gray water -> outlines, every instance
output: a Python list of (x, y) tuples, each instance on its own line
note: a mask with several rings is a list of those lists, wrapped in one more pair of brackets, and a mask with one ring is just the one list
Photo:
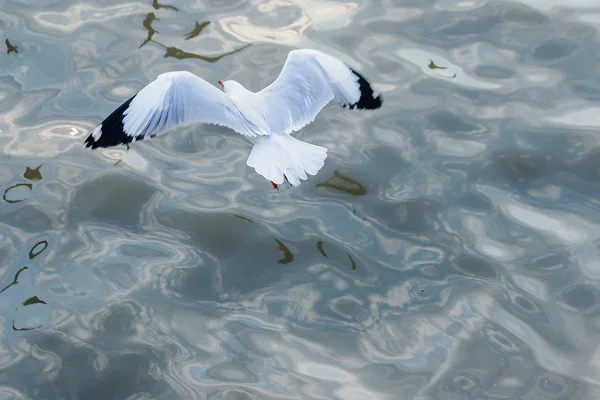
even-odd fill
[[(0, 0), (0, 31), (12, 46), (0, 54), (0, 219), (0, 399), (578, 399), (600, 399), (600, 4), (595, 0), (527, 0), (519, 3), (499, 0), (370, 0), (356, 1), (310, 0), (196, 0), (132, 1)], [(91, 151), (82, 142), (103, 117), (161, 73), (188, 69), (216, 86), (219, 79), (234, 79), (256, 91), (276, 78), (290, 49), (315, 47), (338, 57), (362, 73), (384, 97), (382, 110), (355, 113), (330, 105), (296, 137), (330, 149), (324, 169), (297, 187), (276, 191), (245, 162), (251, 148), (244, 138), (224, 128), (202, 125), (178, 129), (165, 136), (131, 146)]]

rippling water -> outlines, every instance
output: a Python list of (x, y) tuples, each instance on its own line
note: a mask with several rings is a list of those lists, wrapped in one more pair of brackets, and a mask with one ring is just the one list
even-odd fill
[[(4, 201), (0, 203), (0, 398), (5, 399), (592, 399), (600, 398), (600, 229), (600, 35), (600, 7), (596, 1), (406, 0), (355, 1), (311, 0), (194, 0), (132, 1), (0, 0), (0, 28), (7, 51), (0, 54), (0, 174)], [(278, 191), (245, 164), (250, 148), (242, 137), (218, 127), (199, 124), (135, 146), (89, 151), (82, 141), (106, 115), (162, 72), (187, 69), (216, 84), (219, 79), (235, 79), (256, 91), (277, 77), (288, 50), (311, 47), (336, 55), (363, 73), (384, 96), (384, 108), (375, 112), (350, 113), (331, 105), (297, 136), (330, 149), (327, 163), (317, 176), (295, 188), (284, 186)]]

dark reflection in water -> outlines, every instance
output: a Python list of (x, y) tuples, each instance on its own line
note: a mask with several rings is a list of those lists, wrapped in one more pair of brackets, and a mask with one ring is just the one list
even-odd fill
[(30, 331), (32, 330), (41, 328), (41, 325), (33, 327), (29, 327), (17, 328), (15, 325), (15, 321), (13, 321), (12, 324), (12, 330), (15, 331)]
[[(154, 35), (160, 33), (152, 27), (152, 23), (157, 20), (159, 20), (153, 12), (149, 12), (142, 23), (147, 32), (147, 38), (140, 44), (139, 49), (151, 41), (165, 48), (166, 50), (164, 57), (167, 58), (175, 58), (180, 60), (185, 59), (199, 59), (206, 62), (212, 63), (216, 63), (224, 57), (238, 53), (251, 45), (250, 43), (232, 51), (213, 56), (202, 55), (185, 51), (173, 46), (167, 46), (153, 39)], [(200, 35), (205, 28), (210, 24), (210, 20), (198, 24), (197, 20), (193, 29), (185, 35), (185, 40), (189, 40)], [(156, 0), (154, 0), (153, 5), (155, 9), (166, 8), (179, 11), (176, 7), (172, 6), (159, 4)], [(127, 145), (128, 149), (129, 151), (129, 145)]]
[(279, 240), (275, 239), (278, 245), (278, 249), (282, 251), (284, 256), (280, 260), (279, 258), (278, 263), (283, 264), (288, 264), (292, 262), (294, 258), (293, 254), (285, 244)]
[[(46, 250), (48, 246), (48, 242), (45, 240), (43, 240), (38, 242), (30, 249), (29, 254), (29, 259), (32, 260)], [(37, 296), (32, 296), (23, 301), (22, 304), (24, 307), (31, 306), (36, 304), (40, 304), (47, 305), (48, 303), (40, 298), (36, 295)], [(8, 289), (17, 285), (19, 282), (18, 280), (21, 273), (26, 270), (31, 269), (27, 266), (23, 266), (22, 268), (17, 271), (14, 277), (13, 282), (8, 285), (1, 290), (0, 293), (4, 293)], [(12, 327), (13, 331), (28, 331), (39, 328), (43, 325), (41, 325), (34, 327), (22, 327), (16, 328), (14, 320)]]
[(428, 65), (429, 68), (432, 69), (447, 69), (447, 67), (437, 66), (434, 62), (433, 60), (429, 59), (430, 63)]
[(224, 57), (232, 55), (241, 51), (252, 45), (248, 44), (243, 46), (235, 50), (217, 55), (218, 56), (206, 56), (188, 52), (182, 50), (175, 47), (168, 47), (158, 43), (159, 44), (166, 49), (165, 58), (170, 57), (175, 58), (180, 60), (185, 59), (199, 59), (206, 62), (214, 63), (220, 60)]
[(48, 303), (43, 300), (42, 300), (37, 296), (33, 296), (23, 302), (23, 306), (27, 306), (37, 304), (42, 304), (47, 305)]
[(0, 293), (2, 293), (11, 287), (18, 284), (18, 279), (21, 272), (28, 269), (27, 265), (18, 270), (16, 273), (14, 277), (13, 282), (8, 285), (1, 290), (0, 289)]
[(147, 37), (144, 41), (139, 47), (140, 48), (142, 47), (149, 42), (152, 41), (154, 34), (159, 33), (159, 32), (155, 30), (152, 26), (152, 23), (156, 20), (158, 20), (155, 15), (154, 12), (149, 12), (146, 16), (143, 22), (143, 26), (147, 31)]
[(351, 270), (353, 270), (353, 271), (357, 269), (357, 268), (356, 264), (354, 260), (350, 254), (348, 254), (349, 260), (350, 258), (351, 266)]
[(324, 250), (323, 245), (324, 242), (321, 240), (317, 242), (317, 247), (320, 253), (325, 257), (327, 257), (327, 255)]
[(11, 199), (7, 198), (7, 196), (10, 191), (20, 187), (26, 187), (30, 190), (32, 190), (32, 184), (28, 183), (19, 183), (14, 185), (7, 188), (4, 192), (3, 196), (3, 200), (7, 202), (8, 203), (18, 203), (23, 201), (27, 199)]
[(251, 219), (241, 215), (237, 214), (231, 214), (235, 217), (252, 223), (253, 221)]
[(189, 40), (196, 37), (196, 36), (200, 35), (204, 28), (206, 28), (210, 23), (210, 21), (206, 21), (201, 23), (195, 22), (195, 25), (193, 29), (186, 35), (185, 40)]
[(320, 183), (316, 184), (316, 187), (324, 187), (344, 192), (350, 194), (354, 195), (359, 196), (365, 195), (367, 191), (366, 187), (359, 182), (343, 174), (336, 170), (333, 176), (325, 181)]
[(32, 260), (46, 250), (48, 246), (48, 244), (47, 240), (42, 240), (34, 245), (31, 249), (29, 253), (29, 259)]
[(162, 8), (166, 9), (170, 9), (175, 11), (179, 11), (180, 10), (176, 7), (171, 5), (165, 5), (158, 3), (158, 0), (153, 0), (152, 6), (157, 10)]
[[(445, 70), (449, 67), (447, 67), (439, 66), (435, 64), (433, 60), (429, 59), (430, 63), (429, 61), (428, 68), (434, 70), (438, 69)], [(453, 75), (437, 74), (438, 76), (446, 78), (456, 78), (457, 74), (455, 72)]]
[[(11, 204), (15, 203), (19, 203), (26, 200), (25, 198), (21, 199), (10, 199), (8, 195), (10, 191), (22, 187), (27, 187), (30, 191), (33, 189), (33, 185), (29, 183), (18, 183), (11, 186), (6, 189), (3, 194), (3, 200)], [(42, 163), (38, 167), (34, 168), (26, 167), (26, 170), (22, 176), (29, 180), (36, 181), (42, 180), (42, 176), (40, 170)]]
[(7, 54), (9, 54), (13, 52), (16, 53), (18, 53), (18, 46), (12, 45), (8, 38), (7, 40), (6, 38), (5, 42), (7, 49)]
[(40, 169), (43, 165), (44, 164), (41, 164), (35, 168), (26, 167), (26, 171), (23, 175), (26, 179), (36, 181), (42, 180), (42, 175)]

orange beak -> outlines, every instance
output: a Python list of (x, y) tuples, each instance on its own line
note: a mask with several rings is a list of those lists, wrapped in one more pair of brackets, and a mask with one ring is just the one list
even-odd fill
[(219, 80), (218, 83), (222, 86), (224, 86), (223, 80)]

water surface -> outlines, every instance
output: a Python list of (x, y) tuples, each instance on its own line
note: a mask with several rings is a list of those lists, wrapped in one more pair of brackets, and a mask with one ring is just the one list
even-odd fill
[[(595, 1), (387, 0), (130, 1), (0, 0), (0, 30), (9, 41), (0, 57), (0, 214), (0, 397), (4, 399), (556, 399), (597, 399), (600, 395), (598, 348), (600, 329), (600, 83), (600, 7)], [(89, 151), (82, 141), (107, 114), (161, 73), (187, 69), (216, 85), (219, 79), (234, 79), (256, 91), (275, 80), (289, 51), (295, 48), (316, 48), (337, 56), (364, 74), (383, 95), (385, 107), (375, 112), (350, 112), (331, 105), (297, 136), (329, 149), (327, 162), (319, 174), (295, 188), (284, 186), (278, 191), (245, 164), (251, 146), (239, 135), (220, 127), (198, 124), (134, 146)]]

